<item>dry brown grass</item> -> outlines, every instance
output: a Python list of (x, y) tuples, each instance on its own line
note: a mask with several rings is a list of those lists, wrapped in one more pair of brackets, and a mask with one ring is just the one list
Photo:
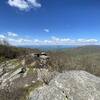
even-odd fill
[(95, 53), (97, 52), (91, 53), (87, 53), (87, 52), (83, 54), (78, 54), (78, 51), (75, 55), (73, 51), (73, 54), (70, 53), (70, 54), (66, 51), (57, 51), (55, 52), (49, 52), (50, 58), (51, 58), (51, 62), (52, 70), (55, 70), (61, 72), (67, 70), (84, 70), (89, 72), (95, 75), (100, 76), (100, 53)]

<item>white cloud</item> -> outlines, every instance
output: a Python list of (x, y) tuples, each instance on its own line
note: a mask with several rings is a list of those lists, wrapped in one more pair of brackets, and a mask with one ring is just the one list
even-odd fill
[(41, 6), (41, 4), (36, 1), (38, 0), (8, 0), (8, 4), (13, 7), (15, 7), (21, 10), (27, 10), (33, 8), (40, 8)]
[(96, 39), (79, 39), (78, 38), (77, 43), (84, 44), (94, 44), (100, 42)]
[(37, 39), (35, 39), (34, 42), (36, 43), (41, 42)]
[(13, 37), (17, 37), (18, 35), (18, 34), (11, 32), (7, 32), (7, 35)]
[(15, 38), (8, 38), (9, 43), (12, 45), (30, 45), (32, 41), (27, 39), (21, 38), (13, 39)]
[(75, 40), (67, 38), (60, 38), (53, 36), (52, 37), (52, 41), (54, 44), (58, 44), (59, 45), (60, 44), (61, 45), (74, 44), (75, 42)]
[(0, 39), (4, 39), (6, 37), (2, 34), (0, 34)]
[(15, 40), (16, 39), (7, 39), (10, 41), (8, 42), (14, 45), (91, 45), (100, 44), (98, 40), (94, 39), (79, 39), (75, 40), (67, 38), (61, 38), (53, 37), (50, 39), (46, 40), (32, 39), (23, 38), (19, 38)]
[(94, 42), (92, 43), (97, 42), (99, 41), (96, 39), (88, 39), (87, 42)]
[(48, 29), (44, 29), (44, 32), (49, 33), (51, 31)]
[(55, 36), (53, 36), (49, 39), (39, 40), (41, 39), (31, 39), (30, 37), (26, 37), (26, 39), (24, 36), (22, 37), (15, 33), (11, 32), (6, 32), (8, 33), (0, 34), (0, 40), (4, 39), (8, 41), (11, 45), (96, 45), (94, 44), (99, 45), (100, 45), (100, 41), (99, 41), (96, 39), (91, 38), (89, 39), (83, 39), (85, 38), (81, 39), (77, 39), (63, 38), (59, 38)]
[(29, 2), (32, 6), (38, 8), (36, 7), (41, 7), (41, 4), (36, 1), (38, 0), (27, 0), (27, 2)]

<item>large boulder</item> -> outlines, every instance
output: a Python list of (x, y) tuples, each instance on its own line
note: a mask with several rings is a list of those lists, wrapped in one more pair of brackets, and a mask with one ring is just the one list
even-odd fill
[(38, 88), (30, 93), (29, 99), (32, 100), (100, 100), (100, 78), (93, 75), (84, 71), (70, 71), (62, 73), (61, 73), (55, 77), (55, 78), (50, 81), (49, 85), (45, 85), (39, 88)]

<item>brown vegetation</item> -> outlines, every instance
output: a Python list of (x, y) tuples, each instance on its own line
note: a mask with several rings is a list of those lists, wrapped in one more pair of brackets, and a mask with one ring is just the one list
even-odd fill
[(60, 51), (50, 51), (48, 52), (50, 56), (51, 60), (52, 71), (53, 70), (55, 70), (61, 72), (67, 70), (84, 70), (89, 72), (95, 75), (100, 76), (100, 47), (98, 46), (85, 46), (87, 47), (82, 47), (71, 49), (67, 49)]
[(3, 61), (5, 60), (3, 59), (9, 59), (7, 60), (11, 59), (20, 58), (22, 56), (24, 56), (32, 52), (38, 52), (40, 51), (36, 49), (22, 48), (14, 47), (12, 46), (0, 45), (0, 61), (4, 60)]

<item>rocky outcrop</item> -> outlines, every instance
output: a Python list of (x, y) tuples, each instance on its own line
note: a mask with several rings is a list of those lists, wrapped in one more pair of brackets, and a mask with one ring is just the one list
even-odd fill
[(62, 73), (58, 75), (53, 79), (50, 81), (49, 85), (45, 85), (42, 87), (36, 89), (30, 93), (29, 99), (32, 100), (100, 100), (100, 78), (97, 77), (91, 74), (84, 71), (67, 71), (69, 72)]
[[(22, 74), (22, 69), (23, 67), (17, 59), (13, 60), (11, 60), (6, 62), (6, 65), (5, 62), (4, 62), (0, 64), (0, 91), (10, 89), (8, 90), (15, 89), (14, 91), (17, 89), (24, 89), (23, 93), (26, 91), (28, 91), (24, 96), (28, 96), (30, 98), (25, 100), (100, 100), (100, 78), (93, 75), (87, 72), (83, 71), (68, 71), (61, 73), (54, 71), (52, 72), (45, 68), (41, 68), (27, 67), (25, 72), (23, 73)], [(6, 70), (6, 72), (4, 72), (4, 67)], [(10, 88), (8, 87), (11, 87), (11, 89)], [(21, 95), (22, 96), (23, 98), (23, 95)], [(5, 100), (7, 100), (6, 98)]]

